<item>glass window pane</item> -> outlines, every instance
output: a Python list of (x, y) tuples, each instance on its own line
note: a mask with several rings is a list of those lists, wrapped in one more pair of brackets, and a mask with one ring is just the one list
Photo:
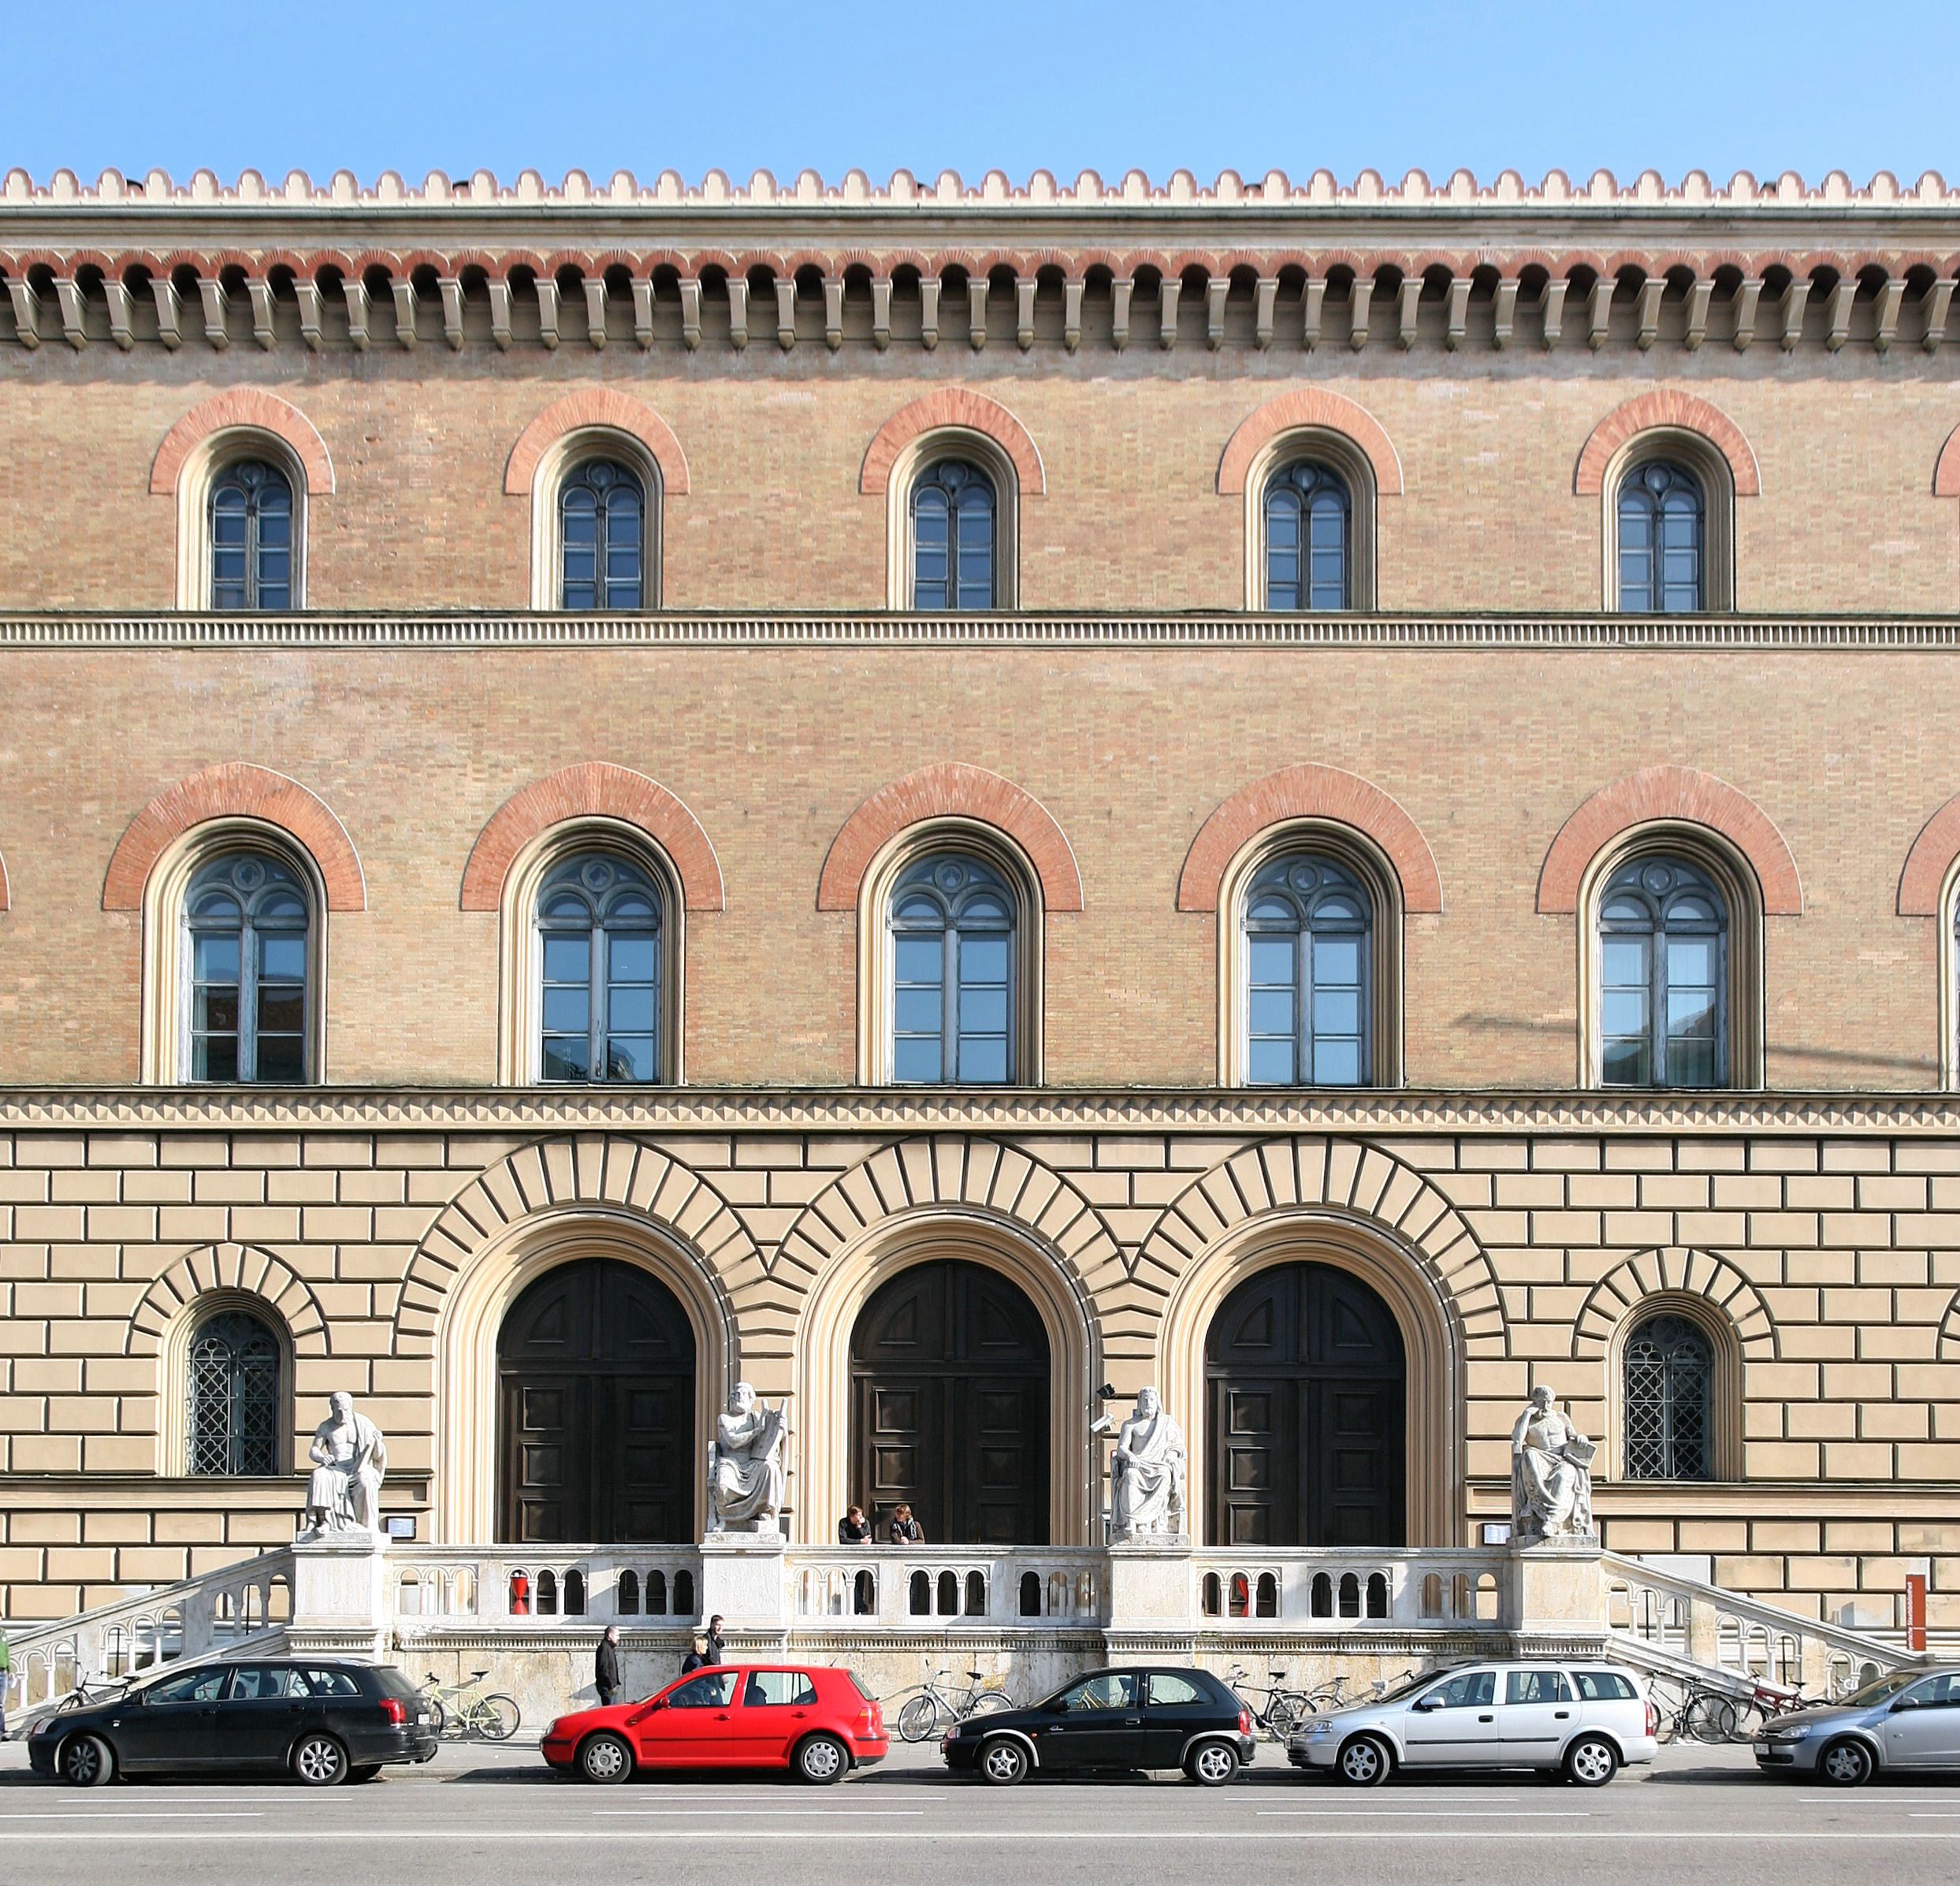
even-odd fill
[(575, 986), (549, 986), (542, 991), (543, 1026), (549, 1033), (585, 1035), (589, 1027), (589, 999), (588, 988), (582, 984)]
[(239, 977), (240, 953), (238, 936), (199, 934), (195, 939), (194, 951), (195, 975), (198, 980), (206, 982), (236, 982)]
[(235, 1035), (199, 1035), (194, 1038), (192, 1077), (198, 1081), (228, 1082), (238, 1079), (237, 1041)]
[(962, 986), (958, 1003), (958, 1025), (963, 1037), (969, 1032), (1005, 1034), (1007, 1026), (1007, 1001), (1006, 988), (999, 987), (977, 988)]
[(1612, 1040), (1602, 1044), (1602, 1079), (1606, 1084), (1645, 1086), (1650, 1084), (1649, 1065), (1647, 1042), (1643, 1039), (1635, 1040)]
[(585, 1080), (587, 1072), (589, 1044), (585, 1036), (545, 1037), (543, 1044), (542, 1062), (544, 1078), (549, 1081)]
[(992, 935), (975, 936), (965, 934), (960, 938), (959, 960), (961, 979), (963, 983), (1004, 983), (1008, 975), (1009, 945), (1006, 937)]
[(929, 988), (901, 988), (894, 992), (894, 1029), (902, 1034), (928, 1034), (936, 1039), (942, 1030), (941, 991), (935, 986)]
[(1313, 976), (1316, 984), (1328, 983), (1356, 984), (1360, 980), (1361, 940), (1358, 936), (1338, 935), (1315, 936), (1313, 945)]
[(649, 1084), (656, 1079), (653, 1037), (649, 1034), (610, 1035), (607, 1042), (606, 1079)]
[(1360, 1024), (1360, 1004), (1358, 992), (1348, 990), (1315, 990), (1313, 999), (1313, 1028), (1317, 1035), (1358, 1035)]
[(1248, 940), (1248, 950), (1250, 978), (1254, 983), (1266, 985), (1284, 984), (1291, 987), (1294, 979), (1296, 958), (1294, 943), (1290, 937), (1255, 936)]
[(610, 1031), (631, 1034), (651, 1033), (654, 1025), (654, 991), (646, 985), (613, 986), (608, 992), (608, 1021)]
[(1316, 1040), (1314, 1049), (1313, 1076), (1315, 1084), (1331, 1085), (1359, 1084), (1362, 1078), (1359, 1042), (1352, 1040)]
[(958, 1079), (963, 1084), (1003, 1084), (1007, 1079), (1007, 1047), (1004, 1039), (988, 1036), (962, 1036), (959, 1044)]
[(196, 996), (196, 1026), (202, 1032), (235, 1033), (237, 1030), (240, 1012), (240, 992), (236, 984), (213, 984), (200, 988)]
[(652, 936), (612, 936), (608, 939), (611, 979), (616, 982), (653, 982), (656, 974), (656, 945)]
[(256, 1044), (256, 1080), (263, 1082), (297, 1085), (303, 1080), (303, 1039), (296, 1035), (273, 1035), (261, 1032)]
[(1255, 988), (1250, 991), (1248, 999), (1248, 1018), (1250, 1030), (1254, 1036), (1291, 1035), (1294, 1026), (1294, 1003), (1292, 990)]
[(901, 1083), (935, 1084), (941, 1080), (941, 1042), (936, 1032), (928, 1036), (909, 1036), (898, 1038), (894, 1043), (894, 1077)]
[(902, 984), (938, 985), (943, 975), (943, 943), (938, 935), (924, 937), (901, 936), (894, 940), (894, 965), (896, 976)]
[(582, 987), (589, 982), (590, 975), (590, 940), (588, 936), (567, 936), (548, 934), (543, 939), (543, 963), (545, 980), (552, 983), (576, 983)]
[(303, 997), (301, 991), (289, 985), (267, 986), (262, 983), (258, 993), (258, 1025), (262, 1039), (267, 1032), (300, 1032), (303, 1026)]
[(1248, 1043), (1248, 1068), (1249, 1081), (1256, 1084), (1295, 1084), (1295, 1045), (1290, 1036), (1281, 1039), (1265, 1038), (1255, 1039)]
[(1644, 937), (1609, 935), (1601, 940), (1601, 981), (1609, 987), (1645, 988), (1648, 986), (1650, 943)]
[(306, 969), (306, 943), (303, 936), (262, 933), (259, 939), (259, 974), (266, 980), (299, 981), (304, 979)]
[(1668, 974), (1670, 984), (1690, 984), (1707, 987), (1714, 982), (1715, 939), (1709, 937), (1670, 936), (1668, 944)]

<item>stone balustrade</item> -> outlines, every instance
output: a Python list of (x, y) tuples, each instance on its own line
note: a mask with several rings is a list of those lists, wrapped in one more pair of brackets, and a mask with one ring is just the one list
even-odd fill
[(428, 1546), (398, 1549), (388, 1554), (385, 1587), (392, 1624), (410, 1631), (433, 1627), (532, 1627), (545, 1623), (637, 1624), (652, 1628), (685, 1624), (701, 1616), (701, 1558), (698, 1549), (664, 1545), (631, 1548), (559, 1545), (535, 1547)]
[(822, 1619), (827, 1625), (854, 1620), (887, 1629), (933, 1630), (954, 1625), (987, 1624), (1028, 1628), (1095, 1627), (1106, 1621), (1107, 1581), (1100, 1552), (1059, 1548), (999, 1549), (918, 1546), (911, 1548), (794, 1547), (786, 1555), (789, 1616), (798, 1623)]
[(1199, 1551), (1193, 1556), (1196, 1616), (1201, 1629), (1229, 1629), (1236, 1624), (1324, 1631), (1496, 1631), (1506, 1624), (1511, 1554), (1508, 1549), (1326, 1549), (1269, 1552), (1239, 1549)]

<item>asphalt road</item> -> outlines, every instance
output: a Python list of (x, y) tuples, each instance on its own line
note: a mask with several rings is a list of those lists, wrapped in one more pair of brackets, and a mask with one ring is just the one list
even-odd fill
[(1527, 1776), (1427, 1779), (1364, 1793), (1295, 1776), (1275, 1749), (1226, 1789), (1207, 1791), (1170, 1776), (1028, 1783), (1010, 1792), (949, 1780), (931, 1750), (901, 1750), (889, 1763), (828, 1790), (775, 1780), (664, 1780), (599, 1789), (550, 1776), (532, 1748), (448, 1748), (427, 1769), (391, 1770), (376, 1784), (314, 1793), (277, 1780), (125, 1784), (86, 1793), (34, 1780), (17, 1747), (0, 1747), (0, 1881), (6, 1886), (212, 1886), (262, 1880), (307, 1886), (585, 1886), (787, 1879), (794, 1882), (1103, 1881), (1159, 1877), (1195, 1883), (1318, 1877), (1393, 1886), (1534, 1886), (1573, 1879), (1592, 1886), (1653, 1886), (1654, 1880), (1947, 1886), (1960, 1876), (1960, 1781), (1892, 1782), (1851, 1794), (1757, 1777), (1745, 1750), (1663, 1750), (1659, 1765), (1590, 1792)]

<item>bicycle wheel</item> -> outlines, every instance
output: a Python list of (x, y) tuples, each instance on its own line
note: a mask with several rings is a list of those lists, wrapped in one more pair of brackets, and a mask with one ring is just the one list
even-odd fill
[(940, 1709), (936, 1698), (930, 1694), (921, 1694), (911, 1698), (898, 1713), (898, 1727), (902, 1738), (907, 1743), (915, 1743), (927, 1739), (935, 1728)]
[(968, 1718), (995, 1713), (1009, 1709), (1013, 1706), (1010, 1698), (1003, 1692), (997, 1691), (984, 1691), (975, 1695), (965, 1712)]
[(495, 1693), (482, 1697), (475, 1713), (478, 1732), (488, 1739), (500, 1742), (508, 1740), (516, 1732), (520, 1724), (520, 1711), (515, 1700), (506, 1694)]
[(1267, 1713), (1267, 1720), (1274, 1739), (1284, 1744), (1293, 1729), (1304, 1716), (1315, 1713), (1312, 1703), (1305, 1694), (1288, 1691), (1275, 1692)]
[(1708, 1744), (1722, 1743), (1733, 1739), (1737, 1720), (1736, 1705), (1731, 1698), (1711, 1693), (1703, 1693), (1695, 1697), (1684, 1713), (1683, 1721), (1687, 1732), (1695, 1740)]

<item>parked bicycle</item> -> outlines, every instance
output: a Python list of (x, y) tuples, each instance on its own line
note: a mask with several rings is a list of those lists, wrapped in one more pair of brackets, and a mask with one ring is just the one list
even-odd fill
[(1713, 1745), (1737, 1740), (1742, 1717), (1742, 1698), (1696, 1681), (1685, 1683), (1677, 1700), (1668, 1696), (1656, 1684), (1650, 1694), (1657, 1714), (1656, 1740), (1663, 1743), (1687, 1739)]
[(951, 1672), (942, 1670), (921, 1683), (919, 1694), (910, 1698), (898, 1711), (898, 1724), (901, 1737), (909, 1743), (928, 1740), (939, 1728), (943, 1717), (950, 1726), (975, 1716), (995, 1713), (1013, 1706), (1005, 1687), (1005, 1680), (977, 1670), (969, 1670), (969, 1685), (963, 1694), (946, 1687)]
[(421, 1685), (433, 1706), (437, 1734), (447, 1739), (479, 1739), (499, 1742), (508, 1740), (516, 1732), (521, 1720), (518, 1704), (508, 1694), (485, 1692), (482, 1685), (489, 1672), (480, 1668), (462, 1683), (443, 1686), (436, 1673), (430, 1673)]
[(1278, 1742), (1284, 1743), (1301, 1716), (1315, 1713), (1315, 1706), (1305, 1692), (1287, 1687), (1285, 1668), (1271, 1668), (1266, 1672), (1271, 1681), (1265, 1687), (1255, 1686), (1242, 1665), (1234, 1664), (1226, 1677), (1226, 1683), (1247, 1708), (1257, 1729)]

